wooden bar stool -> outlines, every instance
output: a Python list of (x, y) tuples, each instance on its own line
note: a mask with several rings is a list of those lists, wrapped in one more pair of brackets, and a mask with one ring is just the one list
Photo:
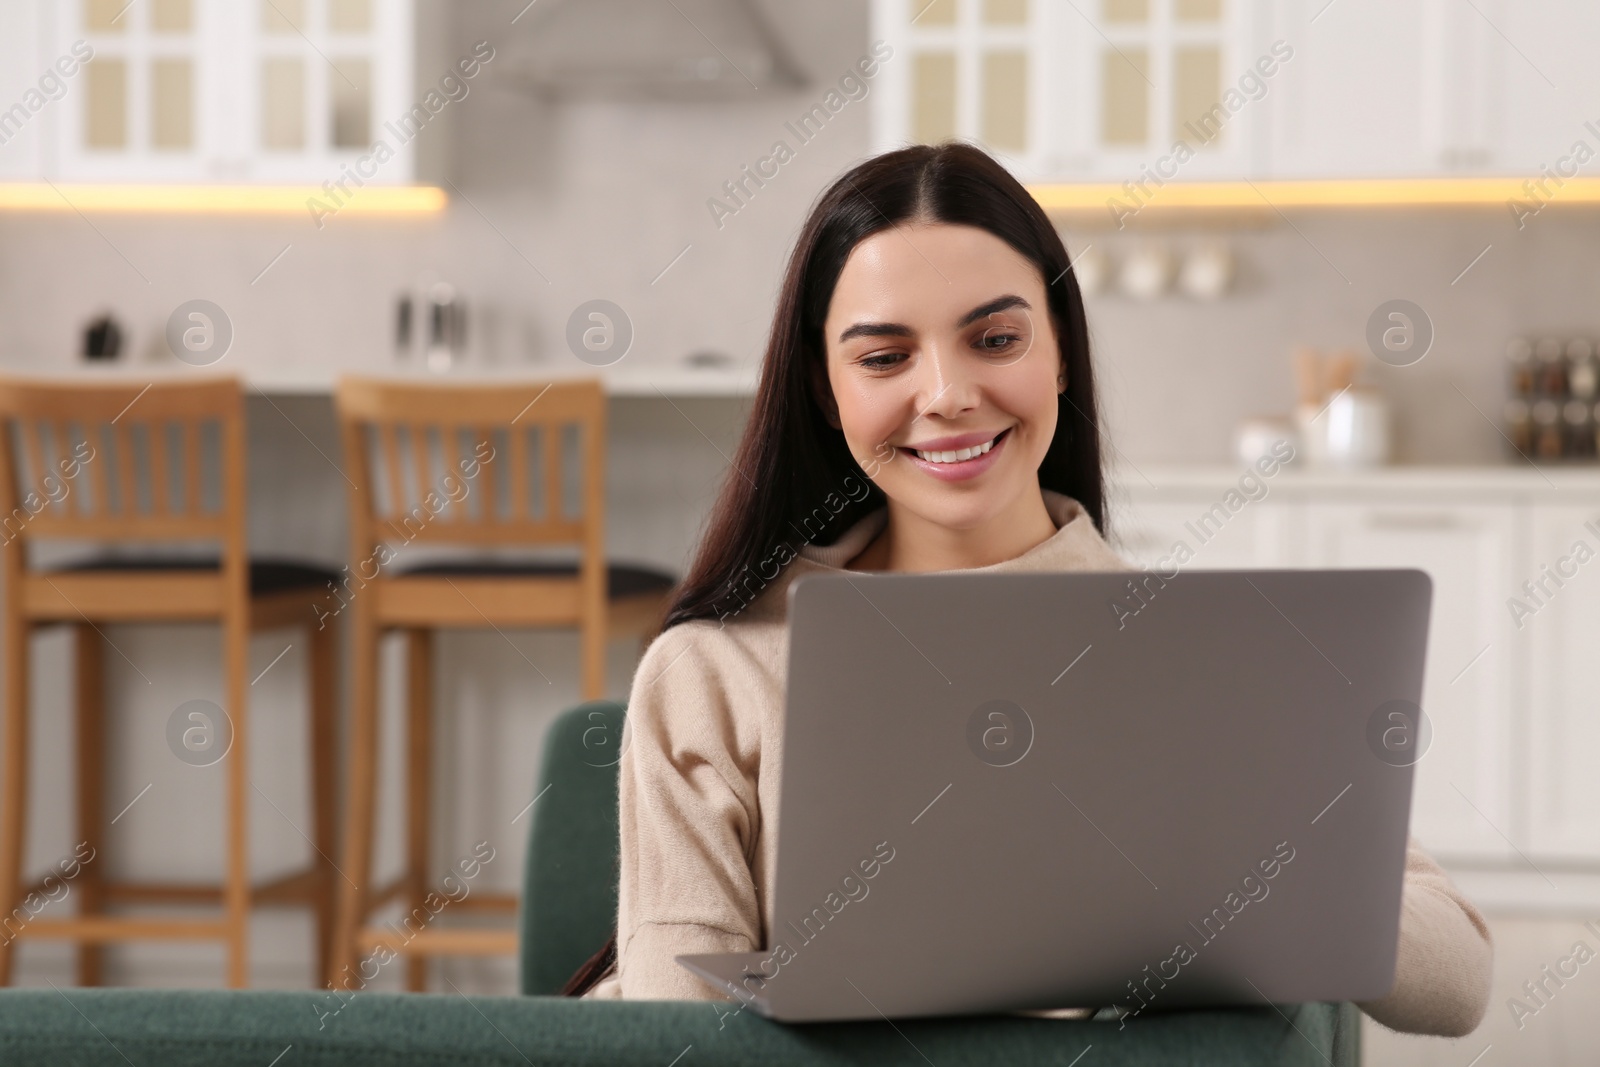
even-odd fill
[[(0, 574), (3, 578), (4, 781), (0, 812), (0, 986), (10, 983), (14, 938), (64, 938), (78, 943), (78, 980), (87, 986), (101, 982), (103, 944), (141, 940), (221, 940), (226, 946), (228, 986), (247, 984), (249, 910), (254, 902), (307, 904), (316, 915), (318, 973), (327, 969), (333, 932), (336, 651), (333, 627), (319, 628), (313, 607), (337, 573), (298, 563), (251, 561), (246, 553), (245, 450), (241, 386), (234, 378), (163, 384), (87, 385), (0, 378)], [(231, 722), (231, 745), (226, 752), (226, 857), (221, 885), (111, 882), (105, 876), (107, 842), (102, 623), (217, 621), (223, 630), (226, 719)], [(305, 625), (309, 629), (311, 778), (315, 852), (310, 868), (257, 887), (249, 884), (247, 820), (249, 797), (248, 639), (253, 630)], [(76, 636), (76, 784), (78, 833), (96, 852), (72, 881), (78, 914), (57, 916), (24, 906), (41, 888), (24, 885), (23, 865), (29, 781), (29, 636), (51, 623), (71, 626)], [(28, 558), (29, 545), (66, 538), (105, 543), (210, 542), (218, 548), (212, 557), (156, 555), (103, 558), (56, 570), (39, 570)], [(151, 918), (106, 914), (107, 904), (221, 905), (221, 918)]]
[[(517, 935), (513, 929), (437, 929), (428, 925), (429, 814), (431, 809), (432, 633), (439, 629), (576, 627), (580, 632), (582, 696), (592, 700), (604, 695), (606, 639), (615, 633), (649, 637), (658, 629), (675, 576), (643, 567), (608, 566), (604, 553), (605, 396), (599, 381), (461, 387), (344, 379), (335, 395), (350, 481), (352, 549), (348, 598), (353, 618), (353, 724), (348, 764), (343, 878), (339, 888), (339, 930), (330, 982), (355, 965), (356, 955), (383, 947), (407, 958), (407, 988), (422, 991), (430, 955), (514, 955)], [(390, 630), (404, 632), (407, 644), (407, 849), (405, 873), (388, 888), (369, 890), (375, 811), (379, 637)], [(577, 550), (573, 562), (478, 559), (410, 566), (396, 560), (411, 543)], [(515, 915), (518, 897), (475, 892), (451, 909)], [(403, 923), (409, 936), (366, 924), (371, 912), (396, 899), (412, 910)], [(563, 464), (576, 452), (576, 509), (565, 506)], [(573, 436), (577, 447), (563, 447), (563, 437)]]

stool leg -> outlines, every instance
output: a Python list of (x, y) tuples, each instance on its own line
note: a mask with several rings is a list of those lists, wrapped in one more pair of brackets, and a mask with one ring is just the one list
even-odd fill
[(245, 988), (248, 984), (249, 924), (251, 900), (248, 861), (249, 752), (248, 741), (248, 615), (236, 608), (229, 611), (224, 623), (226, 713), (231, 722), (232, 734), (231, 748), (226, 754), (227, 824), (226, 871), (224, 879), (224, 920), (227, 926), (227, 984), (229, 988)]
[[(422, 904), (427, 893), (433, 782), (431, 711), (433, 683), (433, 633), (424, 627), (408, 630), (408, 779), (407, 822), (408, 826), (407, 895), (409, 907), (427, 913)], [(407, 989), (414, 992), (425, 992), (429, 957), (412, 953), (406, 959)]]
[(357, 596), (353, 609), (352, 630), (352, 724), (348, 754), (342, 876), (337, 884), (338, 902), (334, 950), (327, 981), (335, 988), (359, 988), (360, 977), (357, 968), (358, 937), (366, 917), (372, 851), (378, 738), (377, 705), (378, 638), (379, 630), (366, 601)]
[[(82, 623), (75, 625), (76, 669), (77, 820), (79, 841), (88, 844), (99, 862), (85, 863), (76, 881), (79, 916), (99, 915), (103, 908), (103, 888), (105, 819), (105, 742), (103, 638), (92, 626)], [(99, 986), (103, 977), (103, 948), (99, 943), (85, 942), (78, 947), (78, 985)]]
[(12, 976), (14, 939), (24, 921), (14, 917), (20, 898), (27, 812), (29, 733), (28, 717), (30, 692), (28, 655), (31, 626), (14, 610), (7, 613), (3, 638), (3, 665), (5, 677), (3, 792), (0, 796), (0, 986), (10, 985)]
[(314, 835), (318, 854), (313, 860), (316, 870), (313, 904), (316, 926), (317, 976), (325, 976), (331, 967), (335, 921), (335, 888), (338, 875), (332, 864), (337, 848), (336, 836), (337, 676), (337, 638), (335, 628), (324, 619), (322, 625), (310, 625), (310, 706), (311, 782)]

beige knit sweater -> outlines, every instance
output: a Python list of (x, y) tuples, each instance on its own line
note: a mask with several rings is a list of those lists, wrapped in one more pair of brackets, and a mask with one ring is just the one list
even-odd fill
[[(676, 954), (760, 951), (775, 925), (773, 889), (787, 657), (786, 587), (802, 574), (837, 573), (881, 531), (888, 513), (883, 508), (859, 521), (831, 546), (807, 546), (739, 615), (719, 621), (699, 620), (669, 628), (648, 647), (634, 678), (628, 708), (629, 740), (620, 762), (620, 886), (617, 970), (588, 994), (598, 998), (730, 1000), (674, 961)], [(1376, 1020), (1398, 1030), (1456, 1036), (1472, 1031), (1488, 1009), (1493, 946), (1483, 917), (1414, 841), (1408, 848), (1399, 939), (1397, 984), (1389, 996), (1360, 1006)], [(1019, 557), (981, 568), (977, 572), (1134, 570), (1110, 549), (1076, 500), (1047, 490), (1044, 499), (1058, 532)]]

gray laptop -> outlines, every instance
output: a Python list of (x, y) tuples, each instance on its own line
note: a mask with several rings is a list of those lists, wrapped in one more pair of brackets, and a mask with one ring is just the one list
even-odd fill
[(1414, 762), (1426, 749), (1420, 704), (1432, 582), (1419, 570), (1190, 571), (1164, 581), (1151, 573), (809, 576), (791, 586), (789, 668), (775, 891), (776, 923), (762, 952), (677, 956), (679, 963), (773, 1019), (805, 1022), (1116, 1005), (1133, 1015), (1177, 1007), (1374, 999), (1392, 990)]

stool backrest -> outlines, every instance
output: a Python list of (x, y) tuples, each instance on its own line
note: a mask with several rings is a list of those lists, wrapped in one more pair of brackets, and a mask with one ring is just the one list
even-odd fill
[[(338, 383), (336, 398), (350, 489), (353, 558), (364, 561), (381, 543), (420, 542), (490, 545), (575, 545), (582, 548), (585, 566), (603, 570), (605, 395), (599, 380), (483, 385), (416, 384), (382, 379), (344, 378)], [(568, 470), (568, 458), (576, 458), (575, 470)]]
[(0, 538), (8, 549), (42, 538), (145, 541), (193, 539), (220, 542), (226, 561), (244, 567), (245, 475), (242, 392), (237, 378), (119, 384), (66, 382), (0, 377)]
[(618, 824), (618, 767), (624, 735), (625, 706), (612, 701), (592, 701), (563, 712), (546, 732), (541, 771), (535, 794), (520, 913), (521, 992), (526, 995), (557, 995), (568, 980), (609, 938), (617, 918), (619, 829)]

